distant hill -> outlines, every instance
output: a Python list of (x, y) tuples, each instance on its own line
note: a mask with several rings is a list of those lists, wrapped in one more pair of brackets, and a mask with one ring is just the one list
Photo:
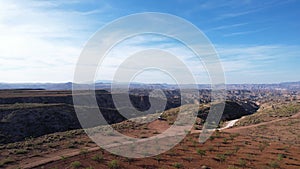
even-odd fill
[(300, 90), (300, 81), (296, 82), (286, 82), (270, 84), (228, 84), (227, 87), (229, 89), (242, 89), (246, 90), (257, 89), (261, 89), (278, 90)]
[[(72, 90), (72, 85), (76, 85), (77, 88), (84, 89), (91, 89), (94, 87), (90, 84), (75, 84), (71, 82), (67, 82), (69, 83), (0, 83), (0, 89), (33, 89), (56, 90)], [(270, 84), (226, 84), (226, 88), (229, 89), (258, 90), (262, 89), (271, 90), (300, 90), (300, 81), (298, 82), (286, 82)], [(131, 83), (129, 88), (133, 88), (156, 89), (173, 89), (178, 88), (178, 85), (172, 84), (153, 84), (135, 83)], [(110, 89), (111, 87), (112, 81), (96, 81), (95, 86), (96, 89)], [(201, 89), (207, 89), (211, 88), (209, 84), (198, 84), (198, 88)], [(117, 83), (118, 88), (127, 88), (127, 84), (123, 83)], [(181, 85), (185, 88), (193, 88), (194, 85), (189, 84), (188, 84)]]

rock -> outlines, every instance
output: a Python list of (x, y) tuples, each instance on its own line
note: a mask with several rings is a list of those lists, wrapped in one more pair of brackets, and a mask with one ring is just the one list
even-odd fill
[[(237, 119), (242, 117), (243, 116), (247, 115), (252, 114), (258, 110), (259, 106), (253, 102), (248, 101), (248, 102), (244, 103), (246, 102), (230, 101), (226, 101), (225, 103), (225, 107), (223, 112), (221, 120), (223, 121), (227, 121)], [(205, 120), (207, 118), (210, 108), (210, 106), (207, 106), (199, 110), (198, 115), (198, 117)], [(221, 103), (219, 103), (220, 105), (221, 107)], [(218, 105), (219, 104), (215, 105), (218, 106)]]

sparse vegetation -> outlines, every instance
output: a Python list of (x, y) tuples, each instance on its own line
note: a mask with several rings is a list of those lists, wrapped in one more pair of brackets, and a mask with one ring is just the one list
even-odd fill
[(104, 159), (102, 154), (96, 154), (96, 155), (92, 157), (92, 161), (93, 160), (99, 163), (103, 161), (103, 159)]
[(216, 160), (222, 163), (222, 162), (226, 161), (226, 157), (227, 158), (225, 154), (217, 154), (215, 158)]
[(180, 163), (177, 162), (173, 164), (173, 167), (179, 169), (183, 168), (183, 165)]
[(206, 155), (206, 151), (205, 150), (197, 149), (196, 152), (197, 150), (197, 154), (198, 154), (202, 157)]
[(247, 164), (245, 160), (240, 158), (238, 164), (239, 162), (239, 166), (242, 166), (240, 167), (245, 168)]
[(78, 161), (75, 161), (71, 163), (71, 167), (75, 169), (79, 168), (83, 165)]
[(27, 150), (23, 149), (19, 149), (15, 151), (15, 154), (27, 154), (29, 152)]
[(227, 144), (228, 142), (227, 143), (227, 138), (223, 138), (223, 144)]
[(118, 169), (120, 166), (119, 162), (117, 160), (113, 160), (108, 163), (108, 167), (111, 169)]
[(266, 145), (262, 144), (261, 143), (258, 147), (260, 152), (264, 152), (263, 151), (266, 147)]
[(80, 154), (84, 155), (86, 158), (86, 154), (88, 153), (88, 150), (86, 149), (80, 149)]
[(282, 159), (287, 157), (283, 154), (278, 154), (277, 160), (278, 158), (279, 161), (284, 160)]
[(0, 167), (4, 167), (5, 165), (14, 163), (16, 161), (10, 158), (5, 158), (4, 160), (3, 158), (0, 162)]
[(300, 104), (298, 103), (292, 103), (288, 102), (290, 103), (285, 103), (279, 104), (275, 106), (270, 107), (261, 110), (256, 113), (246, 117), (240, 120), (236, 125), (241, 126), (245, 126), (253, 124), (256, 124), (268, 121), (270, 121), (276, 118), (289, 117), (300, 111)]
[(68, 148), (73, 149), (78, 148), (76, 145), (76, 143), (72, 142), (71, 141), (68, 145)]
[(280, 167), (277, 161), (271, 161), (269, 164), (270, 167), (274, 169), (276, 169)]

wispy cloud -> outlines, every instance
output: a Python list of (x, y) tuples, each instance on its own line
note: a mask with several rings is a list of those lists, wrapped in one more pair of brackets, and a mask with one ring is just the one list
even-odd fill
[(242, 6), (249, 5), (251, 2), (251, 0), (223, 0), (215, 1), (211, 1), (207, 0), (209, 1), (204, 1), (200, 4), (202, 5), (198, 5), (199, 7), (197, 8), (200, 8), (208, 10), (216, 9), (221, 8), (238, 8)]
[[(216, 20), (228, 19), (242, 16), (258, 12), (265, 10), (269, 8), (295, 2), (294, 0), (281, 1), (277, 0), (263, 1), (257, 1), (245, 0), (245, 1), (238, 2), (240, 1), (233, 1), (225, 2), (223, 3), (227, 5), (227, 7), (231, 7), (229, 11), (220, 15), (217, 18), (216, 16)], [(216, 4), (215, 4), (216, 7), (221, 6)]]
[[(223, 45), (216, 45), (216, 49), (220, 57), (220, 61), (223, 66), (228, 83), (251, 82), (260, 83), (265, 81), (263, 80), (268, 78), (269, 81), (276, 81), (276, 77), (271, 74), (278, 74), (283, 72), (287, 69), (285, 65), (289, 65), (289, 61), (293, 60), (297, 61), (300, 55), (299, 46), (279, 45)], [(146, 36), (142, 37), (136, 37), (125, 43), (121, 44), (111, 51), (111, 52), (102, 64), (101, 69), (102, 74), (99, 74), (98, 78), (112, 79), (118, 67), (126, 58), (139, 51), (155, 48), (165, 50), (173, 54), (183, 61), (186, 65), (196, 77), (197, 82), (202, 83), (209, 83), (210, 81), (204, 64), (195, 54), (179, 44), (169, 40), (152, 36)], [(162, 76), (157, 76), (153, 74), (153, 76), (145, 76), (139, 77), (139, 80), (146, 81), (169, 82), (168, 79), (162, 80)], [(169, 65), (169, 69), (176, 69), (175, 65)], [(178, 74), (183, 71), (179, 68), (178, 68)], [(152, 38), (154, 43), (150, 43)], [(161, 41), (165, 43), (155, 43)], [(149, 75), (149, 71), (148, 73), (142, 75)], [(183, 73), (182, 76), (186, 76)]]
[(216, 20), (220, 20), (225, 19), (237, 17), (245, 15), (259, 11), (261, 9), (254, 9), (250, 10), (238, 12), (236, 12), (226, 13), (222, 14), (216, 18)]
[(224, 37), (228, 37), (242, 35), (250, 34), (255, 33), (261, 32), (266, 30), (269, 28), (265, 28), (261, 29), (248, 31), (244, 31), (236, 32), (228, 33), (223, 35)]
[(216, 27), (215, 27), (209, 30), (221, 30), (233, 28), (244, 26), (250, 24), (248, 23), (238, 23), (238, 24), (224, 25)]
[(217, 45), (216, 47), (218, 52), (221, 59), (222, 64), (224, 68), (227, 80), (231, 83), (246, 82), (252, 83), (250, 82), (260, 83), (264, 81), (275, 82), (279, 82), (283, 80), (278, 78), (275, 74), (281, 74), (288, 71), (293, 67), (293, 72), (288, 73), (295, 78), (297, 77), (295, 76), (299, 70), (297, 66), (290, 63), (291, 61), (298, 63), (300, 54), (299, 46), (282, 45), (254, 45), (250, 46), (240, 45)]

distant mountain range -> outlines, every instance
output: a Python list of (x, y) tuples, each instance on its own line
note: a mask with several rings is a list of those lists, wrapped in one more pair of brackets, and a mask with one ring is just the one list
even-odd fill
[[(92, 89), (94, 85), (88, 84), (77, 84), (71, 83), (73, 82), (69, 82), (67, 83), (0, 83), (0, 89), (17, 89), (22, 90), (22, 89), (49, 90), (72, 90), (72, 86), (74, 85), (77, 87), (75, 88), (84, 89)], [(255, 90), (263, 89), (268, 90), (300, 90), (300, 81), (298, 82), (286, 82), (270, 84), (226, 84), (226, 88), (228, 89), (232, 89)], [(130, 88), (140, 88), (149, 89), (174, 89), (178, 88), (178, 85), (172, 84), (153, 84), (135, 83), (131, 83)], [(95, 84), (95, 88), (98, 89), (110, 89), (111, 87), (112, 82), (110, 81), (97, 81)], [(209, 84), (199, 84), (198, 87), (200, 89), (209, 89), (211, 88)], [(127, 88), (127, 85), (124, 83), (116, 83), (117, 88)], [(181, 86), (185, 87), (183, 88), (193, 88), (194, 85), (185, 84)]]

